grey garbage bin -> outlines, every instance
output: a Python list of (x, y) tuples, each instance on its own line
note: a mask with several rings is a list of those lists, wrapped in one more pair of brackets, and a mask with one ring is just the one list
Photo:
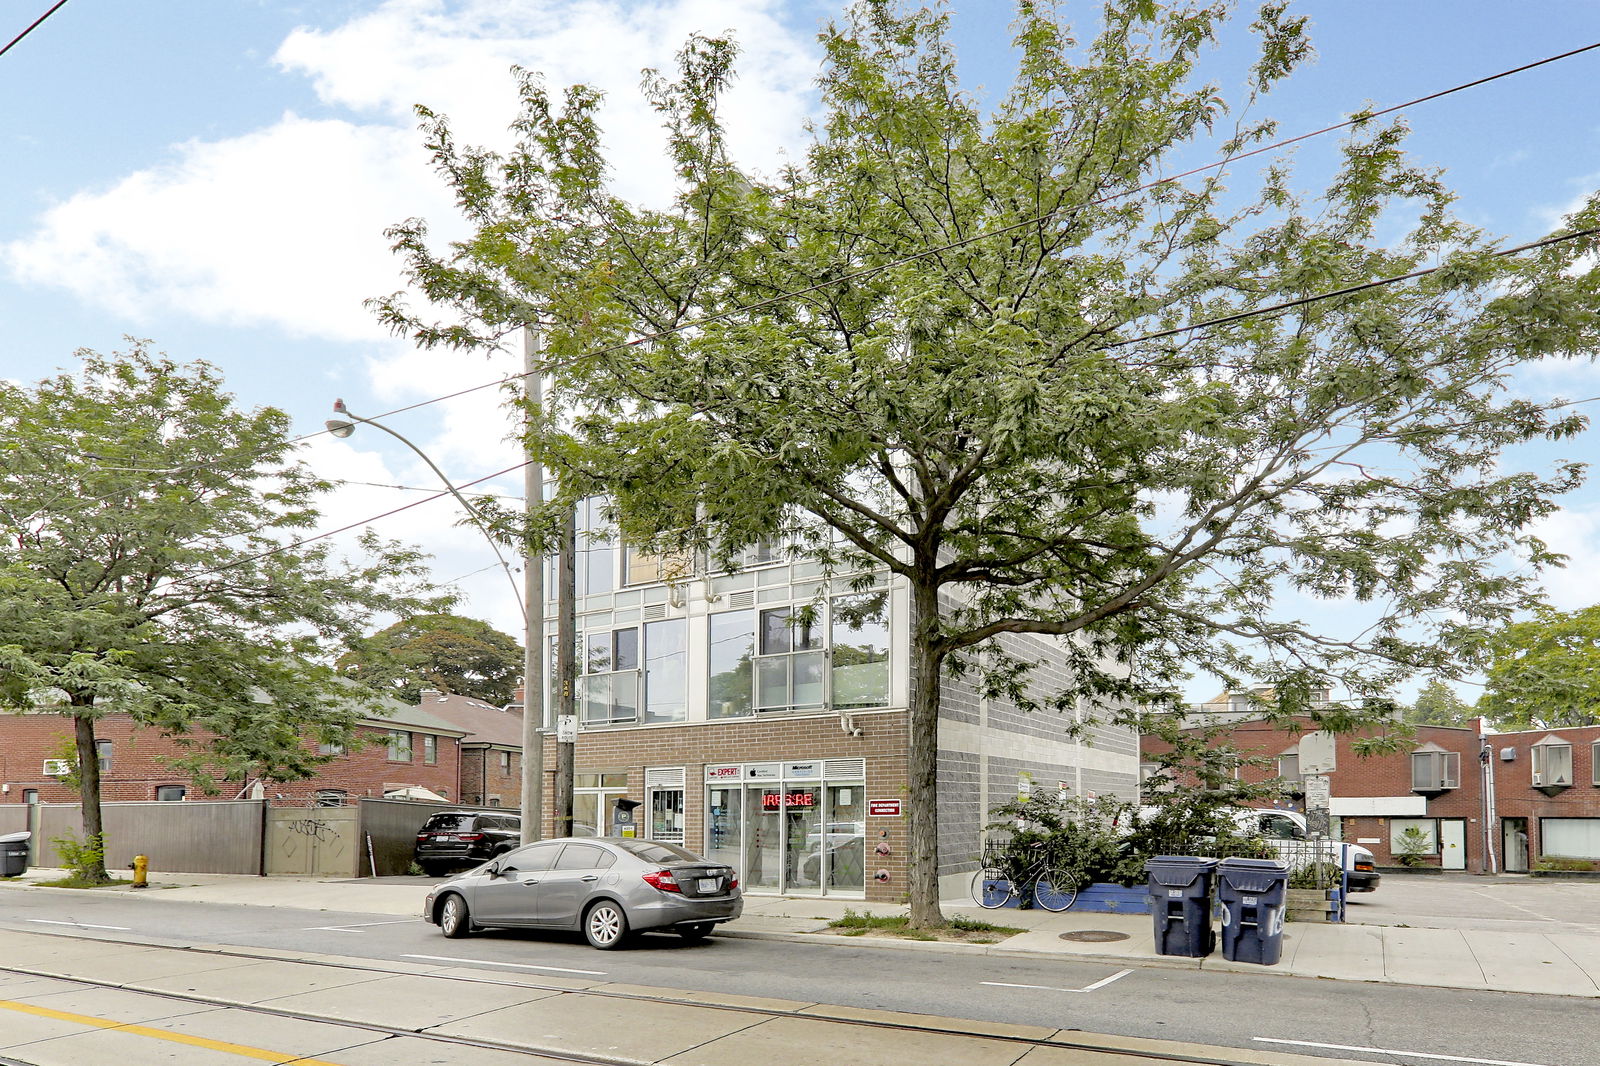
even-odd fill
[(1215, 934), (1211, 924), (1210, 901), (1212, 878), (1218, 860), (1189, 856), (1156, 856), (1145, 862), (1154, 926), (1155, 949), (1158, 954), (1199, 958), (1209, 955), (1215, 946)]
[(1222, 860), (1218, 868), (1218, 897), (1222, 910), (1222, 953), (1226, 960), (1273, 965), (1280, 961), (1288, 875), (1287, 864), (1276, 860), (1229, 858)]
[(0, 876), (9, 877), (20, 876), (26, 872), (31, 834), (27, 831), (0, 836)]

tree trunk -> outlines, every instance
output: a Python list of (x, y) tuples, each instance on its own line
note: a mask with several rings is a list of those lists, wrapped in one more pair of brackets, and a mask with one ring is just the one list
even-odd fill
[(96, 849), (94, 859), (79, 866), (75, 872), (87, 880), (100, 882), (109, 881), (109, 876), (105, 867), (103, 851), (98, 847), (103, 841), (103, 826), (100, 791), (101, 781), (93, 718), (85, 714), (74, 717), (83, 836), (83, 847)]
[(945, 924), (939, 904), (938, 860), (937, 778), (940, 658), (935, 648), (938, 636), (938, 587), (914, 582), (911, 587), (910, 648), (910, 678), (908, 744), (908, 864), (909, 925), (914, 928), (927, 928)]

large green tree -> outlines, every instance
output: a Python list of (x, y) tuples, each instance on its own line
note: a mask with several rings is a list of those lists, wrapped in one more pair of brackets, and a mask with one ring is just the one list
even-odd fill
[(417, 703), (424, 687), (467, 696), (501, 705), (512, 701), (523, 667), (523, 649), (514, 638), (479, 620), (451, 614), (436, 614), (404, 619), (356, 643), (338, 662), (339, 669), (347, 677), (408, 703)]
[(1490, 641), (1492, 657), (1486, 672), (1486, 690), (1476, 706), (1501, 730), (1547, 729), (1600, 723), (1600, 604), (1567, 613), (1543, 606), (1531, 618), (1503, 627)]
[[(137, 724), (178, 738), (185, 753), (175, 762), (203, 788), (249, 775), (285, 781), (309, 776), (325, 759), (315, 743), (352, 744), (356, 722), (378, 707), (332, 668), (335, 655), (383, 613), (415, 613), (425, 607), (418, 554), (367, 535), (361, 562), (347, 562), (330, 541), (297, 542), (316, 522), (315, 497), (330, 486), (293, 459), (286, 414), (270, 408), (242, 410), (224, 390), (216, 370), (202, 363), (179, 365), (139, 345), (107, 358), (84, 350), (80, 368), (29, 386), (0, 384), (0, 709), (62, 715), (73, 724), (85, 843), (103, 839), (95, 722), (109, 713), (129, 714)], [(103, 860), (84, 871), (103, 880)]]
[(1477, 716), (1475, 707), (1463, 700), (1449, 684), (1436, 677), (1424, 685), (1411, 705), (1403, 708), (1402, 717), (1405, 722), (1415, 725), (1462, 726)]
[[(734, 163), (718, 114), (736, 52), (728, 40), (692, 39), (675, 76), (647, 76), (644, 91), (663, 117), (680, 185), (669, 208), (637, 208), (610, 192), (592, 90), (571, 90), (559, 108), (525, 75), (516, 147), (504, 155), (456, 145), (445, 118), (424, 112), (429, 143), (475, 232), (440, 251), (417, 220), (392, 231), (419, 291), (460, 313), (435, 322), (396, 297), (378, 303), (385, 320), (427, 345), (490, 346), (524, 323), (543, 322), (556, 400), (569, 404), (572, 432), (533, 440), (563, 485), (557, 506), (589, 493), (610, 496), (623, 536), (650, 550), (730, 549), (785, 534), (837, 572), (888, 570), (910, 589), (909, 894), (914, 925), (938, 923), (936, 756), (941, 674), (963, 670), (1024, 706), (1087, 707), (1102, 720), (1149, 729), (1176, 717), (1144, 718), (1195, 669), (1275, 687), (1277, 713), (1307, 712), (1324, 727), (1354, 729), (1378, 716), (1376, 696), (1420, 670), (1452, 672), (1477, 654), (1476, 635), (1536, 601), (1539, 570), (1557, 560), (1527, 531), (1580, 472), (1506, 473), (1496, 462), (1505, 446), (1575, 433), (1584, 420), (1505, 393), (1506, 376), (1534, 358), (1588, 354), (1596, 340), (1594, 240), (1562, 241), (1521, 256), (1495, 256), (1498, 240), (1454, 218), (1440, 175), (1407, 158), (1401, 121), (1358, 121), (1319, 192), (1304, 196), (1286, 163), (1269, 165), (1249, 194), (1235, 170), (1161, 183), (1205, 150), (1229, 157), (1271, 138), (1273, 124), (1243, 117), (1310, 52), (1301, 20), (1268, 3), (1253, 24), (1257, 56), (1233, 99), (1199, 75), (1200, 58), (1227, 26), (1223, 3), (1108, 4), (1083, 44), (1048, 4), (1018, 3), (1015, 81), (990, 109), (960, 85), (945, 12), (864, 0), (823, 32), (822, 113), (793, 169), (767, 180)], [(1286, 595), (1368, 604), (1369, 623), (1341, 632), (1283, 605)], [(1073, 678), (1050, 691), (1030, 680), (1027, 636), (1057, 640)], [(1410, 283), (1315, 297), (1437, 264), (1446, 269)], [(1340, 708), (1309, 705), (1321, 685), (1344, 686), (1354, 698)], [(1568, 223), (1594, 226), (1593, 204)]]

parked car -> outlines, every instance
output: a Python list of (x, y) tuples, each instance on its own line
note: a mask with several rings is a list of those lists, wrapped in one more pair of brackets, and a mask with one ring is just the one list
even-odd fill
[(1369, 892), (1377, 890), (1382, 876), (1377, 872), (1373, 852), (1362, 846), (1333, 840), (1311, 841), (1305, 816), (1297, 811), (1254, 808), (1236, 808), (1231, 813), (1242, 829), (1261, 836), (1279, 852), (1279, 857), (1293, 864), (1308, 857), (1317, 857), (1316, 850), (1321, 849), (1321, 858), (1336, 864), (1343, 869), (1350, 892)]
[(651, 930), (671, 931), (694, 941), (708, 936), (717, 924), (737, 918), (742, 912), (742, 896), (735, 871), (668, 843), (617, 837), (567, 837), (533, 843), (515, 850), (433, 888), (424, 901), (423, 916), (447, 937), (458, 938), (485, 927), (522, 927), (582, 931), (591, 945), (602, 950), (619, 948), (634, 933)]
[(521, 840), (521, 824), (519, 815), (472, 811), (446, 811), (431, 814), (417, 834), (413, 860), (430, 876), (438, 876), (450, 870), (479, 864), (518, 846)]

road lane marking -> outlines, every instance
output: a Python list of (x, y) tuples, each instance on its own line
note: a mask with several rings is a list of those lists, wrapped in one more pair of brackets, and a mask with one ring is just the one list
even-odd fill
[(305, 927), (305, 931), (322, 931), (357, 932), (366, 927), (380, 926), (394, 924), (412, 924), (422, 920), (419, 918), (360, 923), (349, 923), (339, 926)]
[(1052, 986), (998, 982), (980, 982), (986, 986), (1031, 989), (1075, 993), (1088, 993), (1103, 987), (1133, 972), (1131, 969), (1124, 969), (1103, 979), (1082, 988), (1063, 988)]
[(1385, 1049), (1376, 1047), (1341, 1045), (1336, 1044), (1254, 1037), (1255, 1042), (1289, 1045), (1329, 1050), (1418, 1058), (1439, 1061), (1470, 1064), (1477, 1066), (1547, 1066), (1543, 1064), (1511, 1060), (1502, 1060), (1444, 1055), (1405, 1050)]
[(400, 957), (434, 961), (464, 963), (475, 965), (483, 965), (504, 966), (594, 976), (605, 976), (609, 972), (514, 963), (477, 959), (461, 958), (416, 954), (405, 954)]
[(39, 924), (47, 924), (79, 928), (99, 929), (121, 931), (131, 931), (130, 927), (123, 927), (74, 922), (37, 919), (27, 919), (28, 922)]
[(338, 1066), (338, 1064), (285, 1052), (274, 1051), (226, 1042), (153, 1027), (118, 1022), (110, 1019), (68, 1012), (12, 1001), (0, 1001), (0, 1008), (50, 1019), (172, 1042), (269, 1062), (299, 1066)]

